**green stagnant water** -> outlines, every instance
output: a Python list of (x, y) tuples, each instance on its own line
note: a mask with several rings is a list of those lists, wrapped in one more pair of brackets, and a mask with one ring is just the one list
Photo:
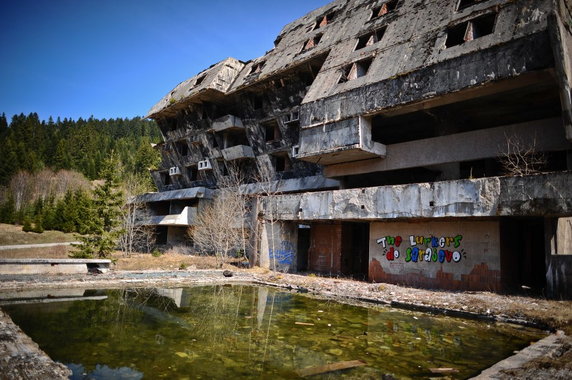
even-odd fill
[[(85, 291), (83, 300), (2, 306), (16, 323), (54, 359), (68, 365), (74, 372), (74, 379), (116, 379), (283, 379), (298, 378), (303, 369), (344, 361), (361, 360), (366, 364), (355, 368), (321, 374), (311, 378), (379, 379), (386, 373), (398, 378), (424, 378), (431, 377), (466, 378), (477, 374), (482, 370), (543, 336), (540, 331), (506, 324), (490, 324), (468, 320), (398, 310), (387, 307), (359, 307), (262, 287), (229, 285), (195, 287), (183, 289), (152, 289)], [(431, 368), (455, 368), (458, 372), (436, 375)]]

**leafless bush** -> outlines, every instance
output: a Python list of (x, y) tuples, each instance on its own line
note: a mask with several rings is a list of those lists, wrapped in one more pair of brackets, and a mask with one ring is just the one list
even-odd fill
[(55, 172), (50, 169), (44, 169), (36, 173), (29, 173), (25, 171), (20, 171), (11, 178), (8, 188), (15, 202), (15, 209), (18, 211), (39, 199), (45, 200), (49, 197), (54, 197), (56, 200), (62, 197), (69, 191), (75, 191), (81, 189), (86, 190), (90, 188), (90, 183), (81, 173), (68, 170), (62, 170)]
[(538, 173), (546, 166), (546, 159), (543, 153), (536, 150), (536, 136), (529, 142), (516, 135), (511, 136), (506, 136), (506, 147), (500, 157), (500, 161), (505, 171), (509, 175), (528, 175)]
[(203, 208), (196, 218), (194, 226), (189, 229), (189, 234), (194, 242), (196, 248), (204, 253), (214, 254), (217, 259), (217, 265), (222, 267), (232, 250), (236, 251), (242, 249), (247, 233), (243, 226), (245, 210), (244, 198), (239, 192), (235, 191), (231, 188), (222, 188), (210, 204)]
[(155, 234), (154, 229), (144, 225), (143, 221), (149, 217), (145, 203), (135, 202), (135, 196), (150, 191), (148, 181), (144, 178), (133, 174), (124, 176), (124, 181), (122, 187), (123, 193), (125, 197), (121, 215), (123, 233), (119, 238), (118, 244), (122, 252), (128, 256), (135, 252), (140, 252), (149, 253), (152, 249), (155, 243)]

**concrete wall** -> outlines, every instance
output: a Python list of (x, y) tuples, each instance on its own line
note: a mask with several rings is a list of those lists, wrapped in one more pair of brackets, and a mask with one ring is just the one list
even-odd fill
[(266, 221), (261, 225), (260, 258), (260, 266), (283, 272), (295, 272), (297, 265), (297, 247), (298, 233), (297, 224), (293, 223), (276, 221), (273, 223)]
[(397, 283), (418, 286), (457, 290), (488, 290), (497, 291), (501, 288), (499, 223), (494, 221), (445, 221), (441, 222), (375, 222), (370, 225), (370, 253), (369, 276), (370, 281)]

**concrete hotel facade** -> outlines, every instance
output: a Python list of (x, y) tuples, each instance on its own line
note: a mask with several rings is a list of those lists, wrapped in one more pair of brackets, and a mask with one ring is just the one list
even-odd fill
[[(285, 272), (306, 270), (351, 275), (374, 281), (447, 289), (508, 291), (526, 286), (553, 297), (572, 296), (572, 104), (572, 5), (564, 0), (337, 0), (285, 26), (268, 53), (246, 63), (229, 57), (180, 84), (149, 111), (148, 116), (158, 122), (164, 137), (161, 168), (151, 173), (160, 192), (139, 196), (153, 215), (147, 222), (157, 228), (159, 243), (184, 242), (185, 233), (201, 210), (216, 193), (217, 184), (232, 164), (249, 173), (261, 167), (271, 172), (276, 196), (264, 198), (254, 217), (255, 249), (262, 265), (275, 260)], [(514, 161), (512, 175), (505, 175), (511, 161), (525, 158), (524, 162), (541, 158), (541, 173), (531, 173)], [(267, 221), (270, 201), (276, 223)], [(256, 192), (256, 183), (251, 183), (247, 191)]]

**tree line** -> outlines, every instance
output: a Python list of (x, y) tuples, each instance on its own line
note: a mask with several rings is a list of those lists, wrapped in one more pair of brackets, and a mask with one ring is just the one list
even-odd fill
[(47, 121), (40, 120), (37, 113), (14, 115), (9, 124), (4, 113), (0, 117), (0, 144), (2, 152), (0, 156), (0, 186), (6, 186), (13, 176), (20, 171), (35, 173), (45, 168), (50, 168), (57, 171), (62, 169), (73, 170), (81, 173), (90, 180), (98, 179), (105, 159), (114, 151), (124, 170), (131, 173), (148, 174), (148, 168), (159, 163), (159, 153), (154, 150), (150, 144), (161, 141), (160, 131), (155, 122), (137, 117), (129, 119), (120, 118), (99, 120), (94, 118), (73, 120), (67, 118), (54, 120), (51, 116)]
[[(159, 164), (160, 156), (151, 143), (160, 141), (160, 131), (155, 123), (141, 118), (98, 120), (93, 118), (73, 120), (40, 121), (37, 114), (15, 115), (9, 125), (4, 114), (0, 115), (0, 144), (2, 152), (0, 156), (0, 222), (23, 225), (24, 231), (41, 233), (45, 230), (57, 230), (82, 234), (83, 245), (74, 255), (82, 257), (107, 256), (116, 245), (118, 238), (125, 229), (121, 224), (124, 213), (129, 213), (128, 201), (130, 197), (143, 192), (155, 190), (148, 171)], [(124, 244), (125, 237), (119, 243)]]

